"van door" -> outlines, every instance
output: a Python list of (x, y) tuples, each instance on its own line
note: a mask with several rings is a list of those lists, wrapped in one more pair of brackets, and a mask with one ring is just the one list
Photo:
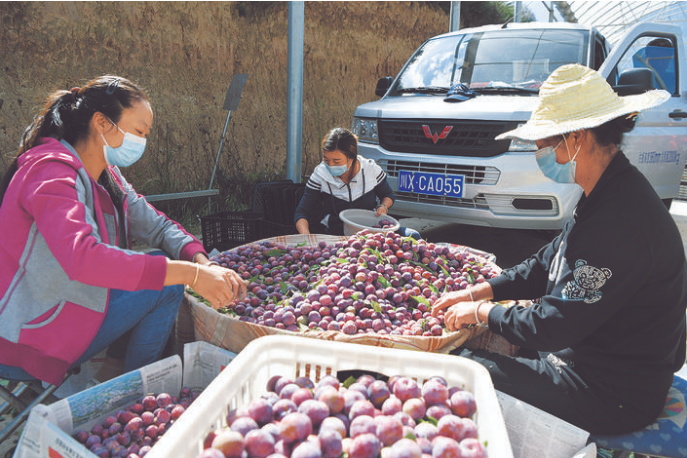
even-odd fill
[(599, 71), (613, 87), (617, 83), (620, 73), (635, 68), (648, 68), (652, 70), (654, 88), (666, 90), (672, 94), (672, 98), (658, 107), (641, 113), (633, 130), (625, 136), (621, 148), (630, 161), (644, 173), (662, 199), (671, 199), (677, 197), (687, 155), (687, 104), (681, 95), (687, 90), (679, 67), (680, 63), (685, 61), (680, 27), (661, 24), (645, 24), (637, 24), (625, 35), (613, 49)]

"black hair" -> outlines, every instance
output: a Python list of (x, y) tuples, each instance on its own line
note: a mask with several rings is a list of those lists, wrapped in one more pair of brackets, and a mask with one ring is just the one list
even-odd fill
[(629, 114), (613, 119), (599, 126), (590, 129), (599, 145), (603, 147), (614, 145), (618, 148), (622, 142), (623, 135), (633, 129), (635, 125), (637, 114)]
[(327, 133), (322, 142), (322, 152), (341, 151), (348, 159), (352, 159), (355, 163), (357, 159), (358, 151), (357, 136), (347, 129), (340, 127), (336, 127)]
[(5, 174), (0, 181), (0, 205), (11, 180), (18, 168), (17, 161), (22, 154), (41, 143), (41, 138), (50, 137), (66, 141), (72, 145), (88, 137), (90, 121), (96, 112), (100, 112), (109, 118), (112, 122), (117, 123), (121, 117), (123, 110), (132, 107), (135, 102), (149, 100), (147, 94), (139, 87), (127, 79), (111, 75), (106, 75), (89, 81), (83, 88), (74, 88), (69, 91), (63, 90), (56, 91), (50, 95), (40, 113), (34, 117), (33, 121), (25, 130), (21, 138), (16, 155)]

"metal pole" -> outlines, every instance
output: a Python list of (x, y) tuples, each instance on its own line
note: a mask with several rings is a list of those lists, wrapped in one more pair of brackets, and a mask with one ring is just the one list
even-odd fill
[(549, 21), (550, 23), (555, 21), (553, 0), (552, 2), (550, 0), (548, 10), (549, 8)]
[(226, 120), (219, 147), (217, 154), (216, 160), (208, 189), (212, 189), (219, 159), (220, 154), (222, 150), (223, 144), (226, 134), (231, 114), (231, 111), (229, 111)]
[(304, 37), (304, 1), (293, 1), (288, 3), (288, 67), (287, 90), (287, 177), (295, 183), (301, 183), (302, 145), (302, 123), (303, 101), (303, 59)]
[(514, 22), (521, 22), (521, 1), (515, 1), (514, 4)]
[(450, 9), (450, 26), (449, 31), (451, 32), (456, 31), (460, 29), (460, 1), (452, 1)]

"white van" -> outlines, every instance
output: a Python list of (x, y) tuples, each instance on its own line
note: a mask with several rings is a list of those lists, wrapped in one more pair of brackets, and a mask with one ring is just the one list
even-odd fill
[[(536, 165), (533, 142), (493, 140), (497, 135), (526, 122), (537, 103), (538, 88), (553, 70), (564, 64), (580, 63), (600, 71), (620, 95), (640, 93), (653, 88), (664, 88), (674, 95), (668, 102), (639, 116), (634, 130), (626, 135), (621, 147), (632, 163), (642, 170), (667, 205), (677, 195), (687, 155), (687, 72), (679, 67), (685, 60), (681, 28), (675, 26), (643, 23), (632, 27), (612, 50), (596, 29), (568, 23), (522, 23), (467, 29), (430, 38), (416, 51), (395, 79), (390, 77), (379, 79), (376, 93), (382, 99), (357, 106), (351, 128), (359, 138), (359, 154), (373, 159), (386, 171), (397, 198), (393, 211), (395, 215), (416, 217), (495, 227), (531, 229), (561, 229), (582, 193), (580, 186), (558, 184), (545, 177)], [(448, 89), (462, 81), (466, 86), (464, 101), (453, 101), (447, 95)]]

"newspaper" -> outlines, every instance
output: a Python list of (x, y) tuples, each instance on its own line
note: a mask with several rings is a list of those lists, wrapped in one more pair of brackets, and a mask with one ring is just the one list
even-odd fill
[(14, 458), (95, 458), (93, 454), (71, 436), (78, 430), (90, 430), (95, 424), (101, 424), (106, 417), (124, 409), (145, 395), (164, 392), (178, 394), (183, 386), (201, 392), (236, 355), (232, 353), (204, 342), (194, 342), (184, 346), (184, 361), (183, 370), (181, 359), (175, 355), (68, 397), (48, 406), (40, 405), (32, 409), (14, 454)]
[(509, 438), (513, 450), (514, 458), (538, 458), (544, 456), (548, 458), (596, 458), (596, 448), (594, 444), (587, 445), (589, 433), (555, 416), (497, 390), (496, 393), (501, 407)]

